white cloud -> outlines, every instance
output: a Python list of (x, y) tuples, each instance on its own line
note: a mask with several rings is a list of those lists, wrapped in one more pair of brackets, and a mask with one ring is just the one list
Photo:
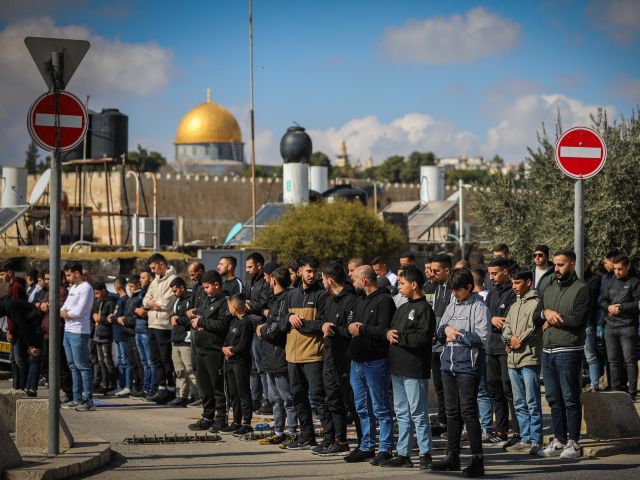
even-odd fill
[(594, 27), (603, 30), (615, 41), (620, 44), (625, 45), (630, 43), (637, 37), (640, 32), (640, 2), (637, 0), (594, 0), (587, 6), (587, 12), (591, 18), (591, 21)]
[(92, 96), (91, 104), (101, 106), (119, 104), (129, 95), (149, 95), (162, 90), (168, 85), (172, 71), (172, 52), (156, 43), (136, 44), (123, 42), (118, 39), (107, 39), (94, 34), (84, 26), (79, 25), (57, 26), (49, 16), (10, 23), (0, 33), (0, 70), (2, 77), (0, 84), (0, 122), (3, 126), (0, 136), (0, 164), (19, 164), (23, 162), (24, 152), (29, 141), (25, 121), (28, 108), (31, 102), (47, 88), (44, 83), (24, 44), (24, 36), (36, 36), (81, 39), (90, 40), (91, 47), (67, 88), (81, 98), (88, 94)]
[(509, 50), (519, 43), (521, 35), (521, 26), (515, 22), (499, 16), (481, 7), (470, 10), (464, 14), (455, 14), (449, 17), (438, 17), (420, 20), (412, 20), (400, 27), (391, 27), (387, 29), (381, 43), (382, 52), (389, 58), (402, 63), (411, 62), (430, 65), (467, 63), (477, 59), (503, 53)]

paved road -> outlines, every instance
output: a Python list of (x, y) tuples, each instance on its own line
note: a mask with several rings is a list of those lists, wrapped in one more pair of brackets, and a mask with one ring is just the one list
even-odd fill
[[(427, 475), (431, 478), (460, 478), (460, 473), (439, 474), (425, 473), (417, 469), (399, 471), (362, 464), (347, 464), (340, 458), (321, 458), (306, 452), (285, 451), (273, 446), (261, 446), (254, 442), (247, 442), (225, 435), (220, 443), (152, 445), (130, 445), (122, 443), (127, 436), (187, 434), (187, 424), (199, 418), (200, 409), (172, 409), (130, 399), (118, 400), (97, 396), (98, 409), (93, 412), (79, 412), (63, 410), (63, 415), (75, 436), (98, 436), (111, 442), (116, 455), (108, 468), (83, 478), (106, 480), (119, 480), (126, 478), (157, 480), (221, 478), (236, 479), (277, 479), (281, 478), (302, 479), (406, 478)], [(485, 452), (488, 478), (518, 478), (551, 480), (556, 479), (605, 480), (630, 479), (640, 480), (640, 455), (617, 456), (601, 459), (584, 459), (569, 461), (550, 460), (524, 455), (507, 454), (496, 448), (487, 448)], [(8, 388), (7, 381), (0, 381), (0, 388)], [(443, 454), (443, 449), (435, 450), (435, 455)], [(463, 463), (469, 462), (465, 456)]]

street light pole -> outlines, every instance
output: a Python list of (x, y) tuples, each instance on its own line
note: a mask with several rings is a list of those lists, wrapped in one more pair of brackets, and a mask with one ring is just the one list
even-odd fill
[(459, 233), (460, 249), (461, 260), (465, 259), (464, 229), (463, 191), (463, 180), (459, 179), (458, 185), (459, 191), (459, 221), (458, 219), (459, 224), (458, 233)]

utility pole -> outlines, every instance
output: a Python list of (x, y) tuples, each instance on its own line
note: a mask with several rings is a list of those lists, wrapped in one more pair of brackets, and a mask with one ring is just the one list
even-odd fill
[(251, 167), (252, 189), (252, 233), (253, 241), (255, 244), (257, 231), (256, 218), (256, 211), (257, 207), (256, 202), (256, 188), (255, 165), (255, 137), (254, 114), (254, 94), (253, 71), (253, 30), (252, 7), (252, 0), (249, 0), (249, 15), (250, 37), (250, 116), (251, 138)]
[(459, 189), (459, 227), (458, 231), (459, 235), (461, 260), (465, 260), (465, 252), (464, 229), (464, 218), (463, 195), (463, 180), (459, 179), (458, 185)]

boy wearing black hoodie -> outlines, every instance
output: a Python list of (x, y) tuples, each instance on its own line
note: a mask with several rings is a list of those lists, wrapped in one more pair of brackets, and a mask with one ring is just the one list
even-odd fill
[(251, 426), (252, 410), (250, 383), (251, 357), (251, 347), (253, 336), (253, 325), (247, 314), (246, 295), (239, 293), (229, 298), (228, 307), (232, 318), (222, 351), (226, 358), (225, 373), (230, 402), (233, 414), (233, 423), (221, 429), (221, 433), (232, 433), (238, 437), (254, 431)]
[(397, 456), (381, 463), (382, 467), (413, 467), (410, 456), (413, 443), (413, 432), (415, 428), (419, 450), (419, 467), (426, 470), (432, 462), (431, 454), (432, 444), (431, 432), (428, 415), (428, 379), (430, 375), (431, 363), (432, 340), (435, 329), (435, 314), (422, 293), (424, 277), (421, 271), (413, 265), (407, 265), (399, 273), (398, 286), (400, 294), (408, 300), (397, 309), (386, 335), (390, 345), (388, 357), (394, 396), (394, 408), (398, 425)]

